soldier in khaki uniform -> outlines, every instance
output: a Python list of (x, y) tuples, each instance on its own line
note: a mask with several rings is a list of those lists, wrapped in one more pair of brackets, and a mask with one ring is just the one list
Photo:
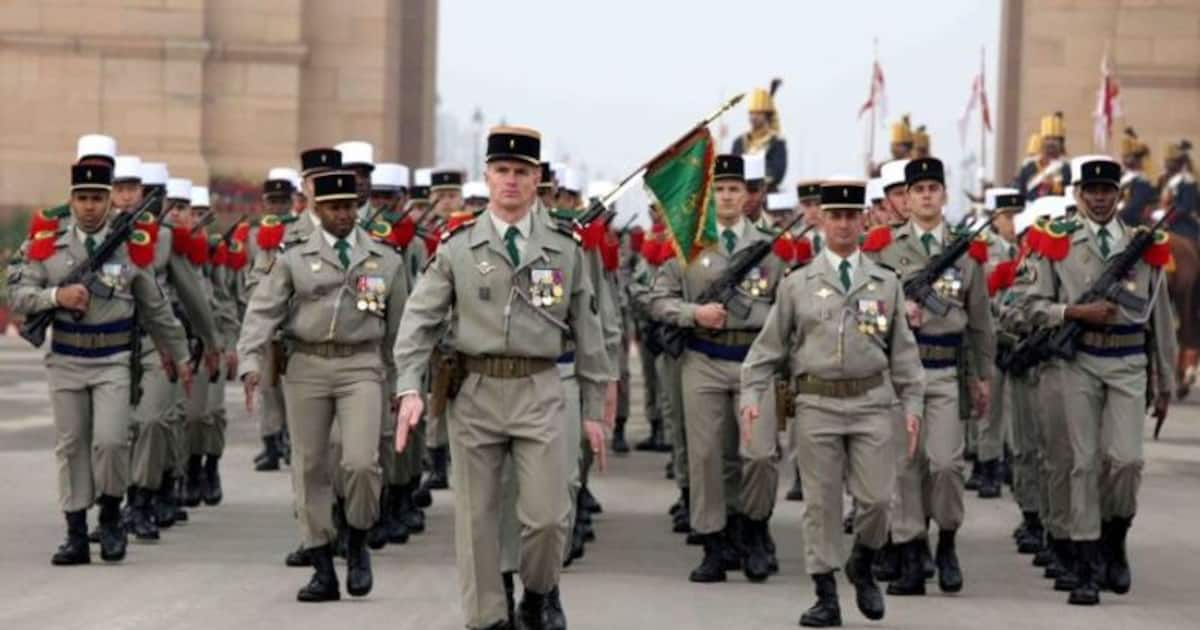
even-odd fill
[[(1070, 536), (1075, 546), (1077, 583), (1068, 600), (1072, 605), (1098, 604), (1101, 584), (1119, 595), (1131, 589), (1131, 575), (1124, 542), (1136, 510), (1143, 463), (1143, 417), (1151, 393), (1156, 413), (1164, 416), (1174, 383), (1175, 338), (1163, 267), (1170, 257), (1164, 234), (1153, 252), (1142, 255), (1121, 288), (1147, 301), (1141, 312), (1106, 301), (1080, 303), (1080, 299), (1113, 258), (1128, 246), (1135, 232), (1115, 217), (1122, 167), (1109, 156), (1086, 156), (1073, 159), (1071, 179), (1076, 184), (1077, 217), (1051, 225), (1039, 255), (1031, 259), (1032, 271), (1019, 277), (1028, 287), (1028, 315), (1033, 326), (1057, 326), (1071, 320), (1082, 322), (1084, 332), (1077, 338), (1075, 357), (1062, 360), (1062, 392), (1074, 465), (1072, 470)], [(1154, 384), (1148, 382), (1147, 371), (1154, 374)]]
[[(934, 288), (951, 307), (946, 317), (937, 317), (913, 301), (906, 302), (910, 325), (914, 330), (926, 375), (923, 423), (917, 455), (902, 461), (898, 482), (898, 502), (892, 527), (893, 542), (902, 549), (902, 575), (888, 586), (889, 595), (924, 595), (925, 581), (922, 567), (928, 516), (936, 522), (940, 529), (936, 557), (940, 587), (945, 593), (962, 590), (962, 574), (957, 557), (955, 536), (964, 519), (964, 434), (959, 408), (958, 363), (963, 352), (972, 371), (967, 377), (977, 410), (986, 411), (995, 345), (982, 262), (971, 255), (963, 255), (936, 282)], [(877, 226), (868, 237), (863, 247), (874, 259), (894, 269), (905, 279), (919, 272), (956, 237), (944, 221), (942, 210), (946, 199), (942, 162), (934, 157), (910, 160), (904, 167), (911, 220), (897, 227)]]
[[(111, 298), (93, 294), (84, 283), (59, 286), (71, 269), (92, 254), (108, 235), (112, 164), (92, 162), (71, 167), (71, 217), (62, 228), (38, 232), (22, 248), (29, 258), (10, 272), (8, 294), (14, 312), (29, 316), (54, 310), (51, 347), (45, 358), (56, 427), (56, 453), (59, 475), (59, 502), (67, 521), (67, 539), (51, 560), (56, 566), (90, 563), (85, 510), (94, 503), (99, 503), (101, 559), (118, 562), (125, 557), (126, 535), (120, 520), (120, 502), (130, 482), (129, 424), (131, 413), (131, 360), (135, 318), (147, 326), (156, 343), (173, 357), (185, 357), (186, 346), (183, 332), (145, 265), (153, 260), (153, 237), (142, 227), (105, 262), (96, 280), (113, 291)], [(189, 367), (182, 360), (175, 368), (185, 387), (190, 381)]]
[(423, 374), (447, 318), (454, 333), (453, 344), (463, 370), (455, 385), (446, 416), (453, 461), (452, 484), (455, 488), (456, 548), (464, 613), (469, 628), (509, 628), (500, 567), (500, 529), (496, 518), (501, 506), (501, 470), (511, 457), (518, 488), (517, 513), (521, 523), (520, 577), (525, 589), (516, 614), (516, 628), (566, 628), (557, 592), (566, 534), (564, 518), (567, 508), (563, 387), (555, 365), (569, 339), (574, 339), (576, 376), (580, 388), (585, 429), (593, 452), (604, 448), (603, 426), (599, 425), (609, 373), (597, 304), (575, 235), (535, 212), (541, 135), (523, 127), (496, 127), (489, 132), (486, 176), (491, 195), (488, 211), (448, 232), (410, 297), (394, 352), (400, 373), (396, 388), (402, 395), (396, 448), (407, 446), (408, 429), (419, 421), (424, 407), (420, 393)]
[(748, 449), (739, 449), (737, 414), (739, 368), (765, 320), (787, 262), (772, 254), (743, 278), (738, 298), (750, 308), (745, 319), (727, 313), (724, 304), (698, 304), (692, 301), (718, 278), (737, 252), (757, 241), (770, 240), (774, 234), (751, 226), (742, 214), (745, 193), (743, 159), (737, 155), (719, 155), (714, 166), (714, 192), (717, 210), (718, 242), (703, 249), (685, 269), (678, 260), (669, 261), (660, 268), (655, 282), (652, 312), (656, 319), (690, 329), (687, 347), (680, 361), (689, 464), (691, 528), (703, 537), (704, 559), (688, 578), (695, 582), (724, 582), (726, 571), (742, 568), (750, 581), (764, 581), (770, 573), (766, 523), (774, 506), (777, 473), (773, 462), (775, 436), (755, 441)]
[(293, 443), (293, 480), (303, 539), (316, 572), (309, 584), (298, 592), (299, 601), (317, 602), (340, 599), (339, 585), (333, 566), (334, 529), (331, 514), (333, 500), (329, 439), (337, 418), (343, 453), (332, 475), (345, 475), (345, 517), (349, 526), (347, 592), (353, 596), (366, 596), (373, 586), (366, 534), (379, 516), (382, 480), (378, 459), (385, 367), (380, 347), (392, 343), (407, 293), (407, 270), (394, 250), (372, 240), (356, 223), (356, 184), (352, 172), (332, 171), (314, 176), (311, 191), (321, 226), (279, 255), (250, 302), (237, 349), (248, 402), (252, 400), (259, 381), (262, 350), (281, 327), (290, 351), (285, 389)]
[(862, 182), (827, 182), (820, 185), (827, 249), (809, 265), (791, 272), (780, 284), (774, 305), (742, 368), (742, 432), (746, 441), (766, 418), (761, 418), (761, 403), (781, 362), (788, 362), (793, 377), (797, 411), (792, 432), (796, 459), (801, 464), (807, 502), (804, 521), (807, 570), (816, 584), (818, 602), (801, 619), (801, 625), (816, 627), (842, 625), (833, 572), (842, 565), (842, 497), (843, 479), (859, 507), (855, 524), (856, 542), (845, 571), (856, 588), (859, 609), (870, 619), (883, 618), (885, 602), (870, 572), (875, 553), (886, 542), (888, 508), (897, 469), (892, 465), (893, 400), (899, 398), (904, 409), (911, 457), (923, 408), (923, 375), (918, 350), (904, 312), (904, 295), (897, 275), (860, 254), (858, 244), (864, 228), (865, 187)]

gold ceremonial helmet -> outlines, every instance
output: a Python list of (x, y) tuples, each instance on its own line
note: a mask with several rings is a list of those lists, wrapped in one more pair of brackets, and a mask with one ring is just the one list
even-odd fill
[(1050, 137), (1065, 138), (1065, 126), (1062, 112), (1058, 111), (1051, 115), (1045, 116), (1041, 119), (1040, 132), (1041, 136), (1046, 137)]
[(760, 88), (756, 88), (751, 91), (748, 102), (748, 111), (753, 112), (758, 112), (775, 113), (775, 105), (772, 97), (768, 90)]
[(1135, 131), (1132, 127), (1126, 127), (1124, 134), (1121, 139), (1120, 151), (1122, 156), (1129, 156), (1144, 157), (1150, 153), (1148, 145), (1139, 139)]
[(904, 114), (900, 119), (891, 125), (891, 138), (890, 142), (894, 144), (902, 143), (907, 144), (912, 144), (914, 140), (910, 120), (909, 114)]
[(1042, 139), (1040, 132), (1034, 132), (1030, 134), (1027, 142), (1026, 151), (1026, 156), (1036, 156), (1041, 153)]
[(1192, 147), (1191, 142), (1187, 140), (1183, 140), (1177, 143), (1175, 142), (1168, 143), (1165, 153), (1165, 158), (1168, 160), (1174, 160), (1186, 157)]
[(930, 145), (931, 141), (926, 129), (925, 125), (920, 125), (912, 132), (912, 142), (914, 151), (923, 151), (927, 156), (930, 150)]

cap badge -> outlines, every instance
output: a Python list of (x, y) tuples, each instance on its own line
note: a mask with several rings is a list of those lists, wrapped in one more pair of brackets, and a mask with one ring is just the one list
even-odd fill
[(89, 168), (88, 170), (85, 170), (85, 179), (89, 180), (89, 182), (92, 178), (92, 173)]
[(327, 155), (323, 154), (320, 155), (320, 160), (322, 163), (326, 163), (327, 159)]
[(508, 146), (509, 144), (509, 149), (511, 149), (515, 148), (515, 139), (510, 138), (509, 141)]
[(921, 164), (922, 170), (923, 171), (927, 171), (928, 169), (928, 163), (924, 162)]
[(1100, 165), (1096, 165), (1094, 169), (1094, 173), (1097, 175), (1099, 175), (1101, 173), (1101, 169)]
[(843, 188), (843, 198), (848, 198), (848, 188)]

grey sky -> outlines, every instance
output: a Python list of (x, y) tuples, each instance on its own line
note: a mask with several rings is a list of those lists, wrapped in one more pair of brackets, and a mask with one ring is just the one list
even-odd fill
[[(490, 125), (501, 120), (540, 128), (554, 157), (586, 166), (593, 178), (618, 179), (734, 93), (767, 84), (774, 75), (784, 80), (776, 101), (789, 150), (788, 184), (807, 177), (862, 173), (863, 127), (855, 118), (867, 95), (873, 38), (878, 37), (880, 60), (886, 77), (888, 122), (906, 111), (931, 130), (933, 151), (956, 172), (961, 159), (957, 129), (980, 58), (980, 46), (986, 47), (989, 98), (995, 120), (999, 2), (991, 0), (832, 1), (608, 0), (600, 3), (559, 0), (445, 0), (440, 4), (438, 88), (442, 111), (467, 126), (477, 105)], [(722, 119), (729, 132), (722, 150), (747, 126), (744, 105)], [(877, 128), (877, 159), (886, 153), (887, 125)], [(642, 195), (635, 193), (621, 209), (627, 213)], [(978, 150), (978, 132), (971, 132), (971, 150)]]

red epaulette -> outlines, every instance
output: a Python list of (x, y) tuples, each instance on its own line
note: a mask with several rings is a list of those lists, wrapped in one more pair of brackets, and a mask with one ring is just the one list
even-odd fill
[(191, 233), (189, 228), (182, 226), (174, 226), (172, 229), (172, 252), (176, 255), (187, 257), (189, 254), (191, 246)]
[(1020, 261), (1019, 259), (1014, 259), (1000, 262), (988, 277), (988, 291), (990, 296), (993, 296), (1000, 291), (1006, 290), (1012, 286), (1016, 276), (1016, 271)]
[(578, 230), (581, 240), (583, 248), (587, 251), (594, 251), (604, 244), (607, 227), (603, 221), (595, 220)]
[(868, 252), (872, 253), (881, 251), (891, 244), (892, 240), (892, 234), (890, 226), (884, 225), (873, 227), (867, 234), (861, 248), (864, 252)]
[(393, 224), (392, 229), (397, 248), (398, 247), (403, 248), (408, 246), (416, 235), (416, 224), (412, 219), (406, 216)]
[(127, 242), (127, 252), (130, 259), (135, 265), (141, 268), (148, 268), (154, 262), (156, 247), (156, 239), (146, 227), (137, 227), (131, 234)]
[(1036, 239), (1035, 251), (1041, 256), (1055, 262), (1063, 261), (1070, 252), (1070, 239), (1071, 231), (1063, 229), (1060, 223), (1054, 222), (1048, 222), (1039, 230), (1040, 234)]
[(641, 226), (635, 226), (629, 231), (630, 243), (632, 251), (639, 252), (645, 240), (645, 232)]
[(276, 215), (268, 215), (263, 217), (260, 223), (256, 238), (257, 244), (260, 250), (268, 251), (273, 250), (278, 248), (282, 242), (286, 231), (286, 226)]
[(796, 240), (790, 234), (786, 233), (775, 239), (772, 248), (774, 255), (786, 263), (790, 263), (795, 260), (796, 250)]
[(1155, 232), (1153, 244), (1143, 253), (1143, 260), (1152, 267), (1161, 268), (1165, 266), (1170, 262), (1172, 257), (1169, 234), (1164, 231), (1160, 230)]
[(971, 242), (968, 247), (968, 255), (981, 265), (985, 265), (989, 259), (988, 242), (985, 236), (980, 235)]
[(613, 231), (606, 231), (603, 235), (603, 239), (600, 249), (600, 253), (605, 271), (612, 272), (617, 270), (619, 267), (620, 240)]
[(814, 249), (811, 240), (806, 237), (802, 237), (794, 240), (794, 246), (795, 250), (794, 254), (793, 263), (806, 264), (811, 261), (814, 255)]
[(209, 240), (207, 235), (202, 232), (200, 232), (190, 237), (189, 242), (187, 256), (189, 261), (196, 266), (203, 266), (209, 262)]
[(248, 255), (246, 245), (244, 240), (237, 240), (236, 238), (231, 240), (228, 246), (228, 253), (226, 263), (227, 267), (235, 271), (239, 271), (244, 268), (248, 261)]
[(47, 230), (41, 230), (34, 234), (31, 238), (27, 256), (30, 260), (39, 261), (43, 261), (48, 259), (54, 254), (55, 248), (55, 244), (58, 235), (57, 231)]

